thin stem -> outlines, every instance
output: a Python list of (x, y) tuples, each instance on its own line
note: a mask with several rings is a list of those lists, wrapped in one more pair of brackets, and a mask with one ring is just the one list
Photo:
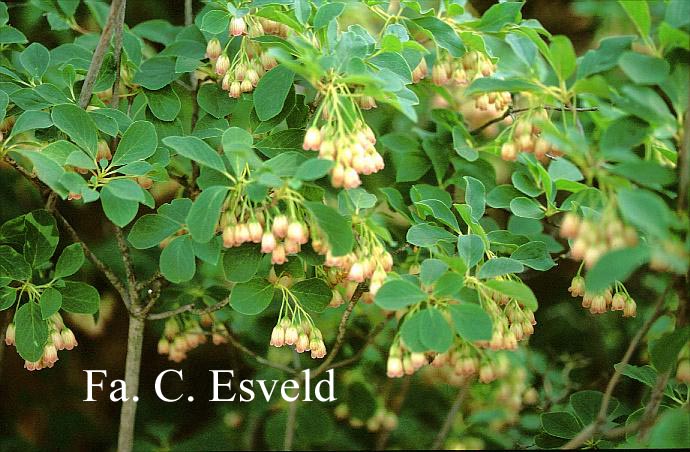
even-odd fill
[(122, 261), (124, 265), (128, 284), (128, 295), (131, 307), (131, 311), (135, 314), (138, 314), (139, 305), (139, 297), (137, 289), (137, 283), (130, 257), (130, 251), (125, 239), (121, 228), (115, 226), (115, 235)]
[(99, 41), (95, 50), (86, 76), (83, 83), (79, 99), (79, 104), (83, 109), (88, 105), (92, 95), (95, 81), (98, 75), (104, 59), (107, 50), (110, 44), (110, 40), (118, 17), (120, 9), (125, 0), (113, 0), (111, 4), (110, 11), (108, 16)]
[[(296, 425), (296, 416), (299, 400), (300, 399), (296, 399), (289, 403), (287, 416), (285, 436), (284, 437), (283, 450), (288, 451), (292, 450)], [(293, 364), (296, 370), (300, 368), (299, 354), (293, 350)]]
[[(500, 116), (492, 119), (480, 126), (470, 131), (470, 135), (477, 135), (485, 129), (494, 124), (499, 122), (512, 115), (521, 113), (537, 109), (542, 109), (552, 111), (557, 111), (561, 112), (565, 107), (547, 105), (542, 106), (515, 109), (509, 108)], [(579, 112), (598, 111), (598, 107), (580, 107), (576, 108), (568, 107), (572, 111)]]
[(459, 390), (455, 399), (446, 417), (442, 426), (437, 435), (431, 448), (433, 450), (437, 450), (441, 449), (450, 431), (452, 426), (466, 396), (467, 390), (467, 385), (463, 385)]
[(187, 304), (172, 310), (147, 315), (147, 320), (159, 320), (168, 318), (183, 313), (187, 312), (198, 315), (203, 315), (217, 311), (227, 306), (229, 302), (229, 298), (227, 298), (207, 308), (196, 308), (194, 304)]
[(583, 445), (585, 442), (598, 433), (600, 426), (604, 424), (608, 413), (608, 409), (612, 396), (614, 390), (621, 376), (621, 371), (630, 360), (634, 352), (642, 339), (647, 333), (656, 319), (660, 316), (663, 311), (664, 302), (672, 284), (669, 284), (657, 300), (654, 310), (652, 314), (638, 331), (631, 341), (618, 367), (610, 379), (603, 397), (597, 417), (593, 422), (586, 427), (577, 435), (562, 447), (562, 449), (576, 449)]
[(239, 350), (255, 359), (259, 363), (293, 375), (297, 373), (297, 371), (290, 367), (275, 363), (264, 358), (248, 348), (236, 339), (233, 335), (228, 332), (226, 336), (232, 345)]
[(114, 31), (114, 47), (113, 51), (115, 63), (115, 79), (112, 88), (112, 93), (110, 103), (110, 107), (114, 109), (118, 108), (120, 96), (119, 91), (121, 64), (122, 63), (121, 58), (123, 39), (123, 32), (126, 4), (126, 0), (122, 0), (118, 13)]

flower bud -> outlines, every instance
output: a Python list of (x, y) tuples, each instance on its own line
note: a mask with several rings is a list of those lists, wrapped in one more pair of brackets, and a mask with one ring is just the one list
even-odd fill
[(66, 350), (71, 350), (78, 345), (78, 343), (74, 334), (69, 328), (64, 328), (61, 333), (63, 343)]
[(591, 300), (590, 313), (594, 314), (606, 313), (606, 300), (603, 295), (599, 294), (594, 296)]
[(686, 359), (681, 359), (678, 363), (676, 374), (676, 378), (679, 383), (685, 383), (686, 385), (690, 384), (690, 360)]
[(398, 378), (403, 376), (403, 365), (402, 361), (400, 357), (394, 356), (389, 356), (387, 363), (387, 376), (390, 378)]
[(342, 164), (337, 163), (332, 170), (331, 177), (331, 182), (334, 188), (339, 188), (344, 185), (345, 175), (345, 170)]
[(112, 158), (112, 154), (110, 148), (108, 144), (105, 140), (99, 140), (98, 143), (96, 160), (99, 161), (103, 159), (110, 161)]
[(351, 281), (355, 282), (360, 283), (364, 281), (364, 270), (363, 265), (359, 262), (355, 262), (350, 269), (347, 277)]
[(361, 185), (361, 181), (356, 171), (352, 168), (347, 168), (344, 174), (343, 187), (347, 189), (356, 188)]
[(250, 221), (247, 226), (249, 231), (249, 236), (250, 240), (254, 243), (262, 243), (263, 228), (258, 221)]
[(261, 253), (272, 253), (276, 246), (276, 241), (275, 237), (272, 232), (267, 231), (263, 235), (261, 241)]
[(44, 346), (43, 356), (42, 358), (45, 363), (49, 366), (54, 363), (58, 360), (57, 350), (54, 344), (50, 343)]
[(285, 344), (290, 345), (294, 345), (298, 341), (299, 335), (297, 328), (293, 325), (288, 326), (290, 327), (286, 327), (284, 341), (285, 339)]
[(230, 62), (229, 58), (226, 54), (222, 54), (217, 58), (215, 65), (215, 73), (220, 76), (224, 76), (227, 72), (230, 66)]
[(576, 276), (572, 279), (570, 287), (568, 289), (572, 297), (576, 297), (583, 296), (585, 292), (585, 281), (583, 277), (579, 276)]
[(14, 323), (10, 323), (7, 328), (6, 331), (5, 338), (5, 342), (7, 346), (11, 346), (15, 345), (16, 335), (16, 327)]
[(61, 334), (56, 330), (55, 330), (51, 333), (50, 337), (50, 341), (54, 344), (58, 351), (60, 350), (64, 350), (64, 343), (63, 343)]
[(225, 248), (229, 248), (235, 246), (235, 227), (231, 225), (227, 225), (223, 231), (222, 235), (223, 245)]
[(170, 343), (167, 338), (163, 337), (162, 336), (158, 342), (157, 347), (157, 349), (158, 353), (162, 355), (166, 355), (170, 353)]
[(310, 341), (308, 335), (304, 333), (300, 333), (298, 336), (297, 342), (295, 344), (295, 350), (299, 353), (301, 353), (305, 351), (310, 350)]
[(318, 150), (321, 144), (322, 138), (320, 130), (317, 127), (313, 126), (306, 131), (303, 143), (303, 149), (306, 150), (314, 150), (314, 151)]
[(627, 297), (623, 311), (623, 317), (635, 317), (636, 315), (636, 304), (634, 300), (630, 297)]
[(212, 335), (212, 341), (214, 345), (218, 346), (227, 343), (227, 339), (225, 335), (224, 335), (219, 332), (213, 332)]
[(220, 41), (216, 38), (212, 38), (207, 44), (205, 56), (211, 60), (211, 61), (215, 61), (222, 53), (222, 49)]
[(410, 354), (410, 358), (413, 366), (415, 370), (419, 369), (420, 368), (428, 363), (427, 359), (424, 353), (417, 352)]
[(277, 244), (272, 252), (272, 258), (271, 260), (273, 264), (279, 265), (284, 264), (287, 260), (286, 250), (284, 245), (281, 243)]
[(229, 27), (229, 31), (231, 36), (240, 36), (246, 33), (247, 29), (245, 20), (241, 17), (236, 16), (231, 19)]
[(295, 241), (288, 239), (284, 242), (285, 253), (288, 255), (296, 254), (300, 252), (301, 248), (299, 243)]
[(281, 347), (285, 344), (285, 340), (286, 332), (284, 328), (279, 325), (277, 325), (273, 328), (271, 336), (270, 345), (277, 347)]
[(575, 214), (569, 211), (565, 216), (561, 225), (560, 232), (560, 237), (572, 239), (576, 237), (580, 228), (580, 218)]
[(240, 97), (242, 92), (241, 86), (241, 82), (237, 81), (233, 81), (229, 86), (229, 96), (236, 99)]
[(507, 142), (502, 145), (501, 150), (501, 158), (506, 161), (515, 161), (517, 158), (517, 150), (515, 144), (511, 142)]
[(250, 80), (246, 79), (241, 82), (240, 87), (241, 92), (250, 92), (253, 90), (254, 86)]
[(614, 295), (612, 299), (611, 306), (611, 310), (614, 311), (623, 311), (625, 307), (626, 299), (627, 298), (625, 294), (619, 292)]
[(287, 231), (287, 238), (297, 243), (302, 244), (306, 244), (308, 241), (308, 234), (303, 224), (297, 221), (294, 221), (289, 224)]
[(273, 221), (272, 229), (273, 233), (276, 237), (281, 239), (285, 238), (288, 230), (289, 224), (288, 218), (282, 214), (275, 217)]
[(330, 307), (336, 308), (342, 305), (344, 301), (342, 297), (342, 296), (338, 290), (334, 289), (333, 291), (332, 289), (332, 296), (331, 300), (329, 304)]

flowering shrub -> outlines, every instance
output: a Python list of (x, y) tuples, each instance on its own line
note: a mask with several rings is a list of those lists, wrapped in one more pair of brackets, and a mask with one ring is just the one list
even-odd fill
[[(283, 372), (309, 367), (316, 373), (367, 362), (341, 381), (349, 394), (333, 410), (335, 418), (372, 431), (396, 432), (399, 410), (377, 394), (375, 381), (419, 374), (425, 385), (458, 387), (460, 392), (435, 446), (444, 445), (461, 402), (476, 416), (494, 406), (506, 411), (486, 426), (497, 433), (521, 423), (520, 411), (538, 405), (542, 419), (520, 438), (495, 440), (500, 446), (687, 446), (687, 385), (690, 381), (687, 314), (690, 243), (688, 233), (688, 3), (678, 0), (651, 6), (639, 0), (613, 4), (636, 34), (608, 37), (578, 58), (568, 37), (550, 34), (537, 20), (521, 18), (522, 2), (498, 2), (478, 17), (467, 2), (348, 2), (260, 0), (204, 3), (184, 27), (159, 22), (127, 27), (123, 0), (110, 4), (86, 2), (102, 32), (88, 33), (74, 19), (80, 2), (37, 2), (52, 28), (84, 35), (49, 49), (9, 24), (8, 6), (0, 2), (0, 154), (3, 174), (18, 171), (42, 198), (43, 207), (8, 219), (0, 228), (0, 309), (10, 311), (4, 337), (31, 371), (55, 367), (60, 352), (78, 346), (68, 318), (99, 313), (99, 291), (84, 280), (86, 261), (103, 275), (128, 311), (127, 396), (137, 394), (145, 323), (158, 336), (158, 353), (179, 364), (210, 338), (215, 347), (228, 344)], [(568, 290), (593, 315), (617, 310), (641, 323), (617, 367), (606, 393), (581, 390), (564, 402), (549, 395), (551, 365), (527, 344), (544, 322), (567, 322), (552, 316), (540, 318), (531, 279), (554, 272), (562, 265), (572, 282)], [(71, 221), (88, 211), (98, 212), (118, 247), (116, 259), (106, 258)], [(639, 409), (616, 410), (611, 392), (622, 374), (651, 387), (652, 395)], [(135, 404), (124, 400), (118, 448), (132, 449)], [(667, 320), (649, 341), (648, 366), (632, 366), (630, 357), (661, 315)], [(487, 436), (473, 431), (462, 445), (482, 447)], [(359, 318), (360, 337), (351, 335), (350, 319)], [(301, 447), (318, 446), (319, 440), (301, 438)], [(283, 447), (292, 447), (291, 418)], [(290, 358), (287, 347), (314, 360)], [(645, 289), (627, 280), (645, 276)], [(428, 447), (399, 438), (399, 446)], [(2, 205), (13, 203), (9, 193), (2, 193)], [(230, 414), (225, 423), (237, 427), (238, 419)], [(665, 436), (669, 429), (686, 437)]]

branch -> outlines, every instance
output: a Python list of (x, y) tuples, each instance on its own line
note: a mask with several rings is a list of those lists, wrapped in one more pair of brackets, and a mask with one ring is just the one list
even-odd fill
[(120, 96), (119, 95), (119, 90), (121, 66), (121, 56), (123, 40), (123, 33), (124, 21), (126, 6), (126, 0), (123, 0), (118, 11), (114, 32), (114, 47), (113, 51), (115, 63), (115, 79), (112, 88), (112, 93), (110, 103), (110, 107), (114, 109), (118, 108)]
[(83, 109), (87, 106), (93, 93), (93, 87), (101, 67), (107, 50), (110, 44), (110, 39), (113, 33), (114, 28), (120, 13), (120, 9), (126, 0), (113, 0), (111, 4), (110, 11), (108, 16), (99, 41), (95, 50), (86, 76), (84, 80), (80, 94), (79, 104)]
[(342, 360), (336, 363), (331, 365), (327, 370), (335, 369), (346, 366), (350, 364), (359, 360), (365, 352), (368, 346), (372, 344), (375, 340), (378, 335), (385, 328), (385, 323), (379, 323), (375, 328), (370, 334), (365, 343), (355, 354), (348, 358)]
[(347, 323), (354, 308), (364, 292), (366, 287), (363, 283), (360, 283), (355, 290), (342, 316), (338, 329), (338, 334), (333, 348), (326, 359), (311, 373), (311, 377), (315, 377), (328, 369), (330, 365), (333, 361), (343, 344), (347, 328)]
[(664, 397), (664, 392), (670, 376), (670, 370), (658, 375), (656, 383), (652, 391), (651, 397), (643, 413), (642, 419), (640, 423), (640, 429), (638, 434), (638, 438), (640, 441), (644, 441), (657, 416), (660, 405)]
[(682, 141), (680, 144), (680, 152), (678, 156), (679, 185), (677, 211), (682, 212), (688, 208), (688, 191), (690, 187), (690, 111), (686, 111), (684, 125), (681, 131)]
[(246, 347), (246, 346), (240, 343), (233, 335), (228, 332), (225, 336), (230, 342), (232, 345), (242, 352), (250, 356), (255, 359), (259, 363), (282, 371), (293, 375), (297, 373), (295, 369), (281, 364), (272, 362)]
[[(286, 423), (286, 427), (283, 446), (283, 450), (288, 451), (292, 450), (296, 425), (296, 417), (299, 399), (296, 399), (289, 403)], [(297, 352), (293, 350), (293, 362), (295, 369), (300, 370), (300, 365), (299, 356)]]
[(500, 116), (492, 119), (477, 128), (470, 131), (470, 135), (476, 135), (493, 124), (497, 123), (510, 116), (533, 110), (542, 109), (550, 111), (562, 111), (567, 110), (579, 112), (598, 111), (598, 107), (582, 107), (574, 108), (570, 106), (565, 106), (563, 107), (546, 105), (544, 106), (514, 109), (510, 107)]
[(120, 227), (114, 225), (115, 235), (122, 261), (124, 265), (126, 275), (128, 284), (128, 295), (130, 304), (132, 309), (131, 309), (134, 314), (138, 314), (139, 304), (139, 295), (137, 289), (137, 283), (136, 278), (131, 261), (129, 249)]
[(597, 418), (577, 435), (562, 447), (562, 449), (575, 449), (580, 447), (589, 439), (598, 433), (600, 427), (605, 423), (608, 412), (608, 408), (612, 397), (613, 392), (622, 374), (618, 369), (622, 369), (630, 360), (639, 343), (649, 330), (654, 322), (661, 314), (666, 296), (672, 284), (669, 284), (658, 299), (655, 305), (654, 311), (637, 332), (630, 343), (620, 363), (621, 365), (615, 371), (608, 384), (601, 403)]
[(160, 320), (169, 318), (182, 313), (189, 312), (198, 315), (203, 315), (217, 311), (223, 308), (229, 304), (229, 298), (227, 298), (207, 308), (196, 308), (194, 304), (187, 304), (172, 310), (147, 315), (147, 320)]
[(455, 419), (459, 411), (466, 396), (468, 386), (464, 383), (459, 390), (455, 399), (446, 417), (442, 427), (438, 433), (431, 448), (433, 450), (439, 450), (443, 445), (449, 433)]

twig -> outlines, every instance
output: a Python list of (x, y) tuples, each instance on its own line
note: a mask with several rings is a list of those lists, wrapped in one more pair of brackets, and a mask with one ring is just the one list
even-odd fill
[(383, 323), (379, 323), (370, 334), (366, 341), (355, 354), (350, 357), (333, 364), (326, 370), (334, 369), (346, 366), (354, 362), (358, 361), (365, 352), (368, 346), (373, 343), (380, 332), (383, 331), (385, 324)]
[(119, 294), (128, 310), (130, 309), (129, 303), (129, 299), (126, 288), (115, 274), (95, 255), (84, 241), (80, 239), (79, 235), (64, 216), (56, 209), (52, 212), (62, 226), (73, 242), (81, 245), (86, 256), (94, 265), (106, 278)]
[(602, 400), (598, 414), (595, 420), (587, 426), (577, 435), (562, 447), (562, 449), (575, 449), (580, 447), (589, 439), (598, 433), (600, 427), (606, 420), (608, 413), (608, 409), (613, 392), (622, 374), (620, 370), (629, 362), (633, 354), (643, 337), (647, 334), (653, 323), (662, 313), (665, 299), (672, 284), (669, 284), (660, 296), (655, 305), (654, 311), (637, 332), (631, 341), (620, 363), (621, 365), (615, 371), (608, 384)]
[[(283, 450), (287, 451), (291, 451), (293, 446), (295, 430), (296, 428), (296, 417), (299, 399), (296, 399), (289, 403), (283, 447)], [(293, 364), (296, 370), (300, 370), (300, 365), (299, 356), (297, 352), (293, 350)]]
[(89, 103), (93, 91), (93, 87), (101, 67), (107, 50), (110, 44), (110, 39), (122, 5), (125, 0), (113, 0), (111, 4), (110, 11), (108, 16), (99, 41), (95, 50), (86, 76), (83, 83), (79, 99), (79, 105), (84, 109)]
[(124, 21), (126, 6), (126, 0), (122, 0), (122, 3), (119, 9), (114, 31), (114, 47), (113, 52), (115, 63), (115, 79), (112, 88), (112, 93), (110, 103), (110, 107), (114, 109), (118, 109), (120, 97), (119, 91), (121, 64), (122, 63), (121, 58), (123, 39), (123, 33)]
[(670, 370), (657, 375), (657, 380), (652, 392), (650, 399), (643, 413), (643, 414), (638, 435), (639, 442), (644, 442), (647, 435), (657, 416), (660, 405), (664, 397), (664, 391), (667, 385), (670, 374)]
[(541, 109), (552, 111), (562, 111), (568, 109), (572, 111), (582, 112), (593, 111), (598, 111), (598, 107), (579, 107), (575, 108), (568, 106), (561, 107), (546, 105), (545, 106), (533, 107), (514, 109), (510, 107), (500, 116), (492, 119), (480, 126), (470, 131), (470, 135), (476, 135), (493, 124), (497, 123), (510, 116), (532, 110)]
[(131, 452), (133, 448), (134, 438), (134, 432), (137, 403), (133, 399), (138, 393), (141, 362), (141, 357), (144, 333), (145, 321), (142, 317), (129, 316), (129, 321), (127, 349), (125, 371), (125, 377), (127, 400), (123, 402), (121, 409), (119, 430), (118, 435), (118, 452)]
[(207, 308), (196, 308), (194, 304), (190, 304), (184, 305), (175, 309), (158, 313), (150, 314), (147, 317), (148, 320), (159, 320), (168, 318), (182, 313), (189, 312), (193, 314), (200, 315), (211, 313), (220, 310), (229, 304), (229, 298), (227, 298)]
[(282, 371), (291, 374), (295, 374), (298, 372), (296, 370), (290, 367), (277, 363), (272, 362), (253, 351), (248, 348), (236, 339), (233, 335), (228, 332), (225, 336), (230, 342), (232, 345), (242, 352), (250, 356), (255, 359), (259, 363)]
[(687, 209), (689, 200), (688, 200), (690, 184), (690, 110), (685, 115), (684, 125), (681, 130), (682, 136), (682, 141), (680, 144), (680, 152), (678, 156), (679, 185), (678, 194), (677, 211), (681, 212)]
[(364, 292), (366, 287), (363, 283), (360, 283), (355, 290), (342, 316), (338, 329), (338, 334), (334, 345), (328, 356), (321, 365), (316, 368), (311, 374), (312, 377), (316, 377), (323, 372), (328, 369), (331, 364), (338, 353), (343, 344), (347, 328), (347, 323), (354, 308)]
[(433, 450), (439, 450), (443, 445), (448, 435), (458, 413), (466, 396), (468, 386), (465, 383), (459, 390), (455, 399), (448, 413), (442, 426), (437, 435), (431, 448)]
[(138, 309), (139, 295), (138, 295), (136, 278), (131, 261), (129, 248), (123, 235), (121, 227), (114, 226), (115, 236), (122, 261), (124, 265), (128, 288), (128, 295), (132, 313), (139, 314)]

